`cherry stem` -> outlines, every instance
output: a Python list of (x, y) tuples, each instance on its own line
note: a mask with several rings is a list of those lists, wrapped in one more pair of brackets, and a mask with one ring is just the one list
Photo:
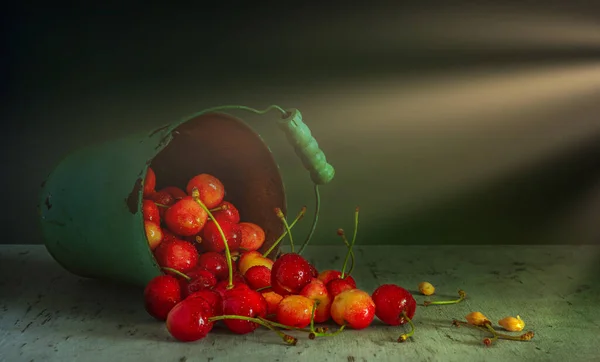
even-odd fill
[(293, 238), (289, 224), (288, 224), (285, 216), (280, 208), (276, 208), (275, 211), (276, 213), (278, 218), (280, 219), (284, 226), (288, 235), (290, 242), (290, 248), (292, 253), (294, 253), (294, 245)]
[(282, 332), (278, 330), (270, 323), (258, 318), (254, 318), (250, 317), (235, 315), (223, 315), (219, 316), (215, 316), (208, 319), (211, 322), (228, 319), (241, 320), (252, 322), (262, 326), (271, 330), (278, 334), (282, 339), (286, 343), (292, 345), (296, 345), (297, 341), (297, 338), (293, 337)]
[(219, 223), (214, 217), (211, 212), (204, 204), (199, 197), (199, 193), (198, 189), (194, 187), (192, 191), (192, 196), (193, 200), (197, 202), (204, 210), (208, 215), (211, 220), (215, 223), (222, 239), (224, 243), (227, 264), (228, 266), (228, 282), (227, 289), (233, 289), (233, 270), (231, 254), (229, 248), (227, 239)]
[(459, 303), (465, 299), (466, 297), (466, 292), (462, 290), (459, 290), (458, 293), (460, 297), (459, 298), (455, 300), (445, 301), (426, 301), (422, 304), (425, 306), (434, 305), (444, 305), (455, 304)]
[(309, 339), (313, 339), (317, 337), (332, 337), (342, 333), (346, 326), (346, 324), (344, 324), (341, 326), (334, 332), (329, 333), (324, 331), (322, 332), (318, 331), (319, 329), (318, 327), (316, 332), (311, 332), (309, 335)]
[(515, 336), (497, 332), (491, 325), (490, 323), (486, 323), (485, 327), (469, 324), (469, 323), (457, 320), (453, 320), (453, 323), (456, 327), (461, 325), (466, 326), (477, 329), (481, 331), (490, 333), (495, 337), (492, 339), (501, 339), (519, 341), (528, 341), (532, 339), (535, 335), (533, 331), (529, 331), (523, 334)]
[(337, 233), (341, 236), (342, 239), (345, 244), (351, 251), (350, 258), (351, 256), (351, 266), (349, 271), (348, 271), (347, 275), (351, 275), (355, 265), (355, 255), (353, 250), (351, 249), (350, 248), (350, 244), (348, 241), (346, 237), (343, 229), (338, 229)]
[(357, 234), (359, 219), (359, 207), (357, 206), (355, 210), (354, 219), (354, 230), (352, 242), (351, 242), (346, 255), (341, 274), (340, 278), (343, 279), (345, 278), (345, 271), (349, 258), (353, 251), (353, 247), (355, 243)]
[(398, 342), (403, 342), (414, 335), (415, 330), (415, 326), (411, 319), (408, 316), (405, 311), (402, 311), (402, 316), (409, 324), (411, 328), (412, 329), (408, 332), (409, 333), (403, 334), (398, 338)]
[(300, 328), (286, 325), (271, 321), (265, 319), (261, 317), (257, 317), (257, 319), (269, 324), (272, 326), (288, 330), (292, 330), (305, 332), (309, 332), (311, 331), (305, 328)]
[(339, 329), (331, 333), (326, 333), (327, 329), (322, 327), (315, 329), (314, 324), (314, 320), (317, 308), (321, 301), (315, 299), (313, 305), (311, 314), (310, 325), (310, 330), (309, 339), (313, 339), (317, 337), (329, 337), (334, 336), (342, 332), (346, 325), (342, 325)]
[(223, 211), (225, 211), (229, 209), (229, 208), (227, 204), (223, 204), (223, 205), (217, 207), (209, 210), (212, 212)]
[[(287, 228), (282, 234), (274, 243), (262, 256), (266, 258), (279, 244), (288, 233)], [(302, 219), (306, 211), (306, 207), (303, 207), (297, 216), (294, 220), (289, 226), (290, 229), (294, 227), (297, 222)]]
[(272, 287), (270, 286), (264, 286), (266, 287), (262, 287), (255, 290), (256, 292), (260, 292), (264, 290), (270, 289)]
[(169, 208), (170, 206), (164, 204), (158, 203), (155, 202), (155, 204), (159, 207), (165, 208)]
[(302, 254), (305, 248), (308, 244), (315, 232), (318, 221), (320, 210), (320, 205), (321, 203), (319, 189), (318, 184), (314, 184), (314, 190), (316, 203), (315, 208), (315, 213), (314, 215), (311, 229), (307, 237), (298, 252), (299, 255), (303, 255)]
[(191, 280), (191, 277), (175, 269), (168, 267), (162, 267), (163, 270), (173, 273), (189, 281)]

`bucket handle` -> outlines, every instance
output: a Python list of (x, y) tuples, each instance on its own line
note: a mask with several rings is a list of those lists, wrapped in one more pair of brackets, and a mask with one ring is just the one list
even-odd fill
[(250, 107), (238, 105), (225, 105), (210, 108), (186, 118), (190, 119), (207, 113), (225, 110), (245, 110), (256, 114), (263, 115), (272, 110), (276, 110), (280, 112), (282, 116), (277, 122), (279, 127), (285, 134), (288, 141), (292, 146), (296, 154), (300, 159), (304, 168), (309, 171), (311, 179), (314, 185), (314, 191), (316, 204), (314, 216), (311, 229), (306, 239), (297, 253), (301, 254), (314, 234), (318, 220), (320, 209), (320, 202), (319, 185), (327, 184), (334, 178), (335, 170), (333, 166), (329, 164), (323, 151), (321, 150), (317, 141), (308, 127), (303, 121), (302, 115), (299, 110), (294, 108), (286, 110), (276, 105), (272, 105), (263, 110), (258, 110)]

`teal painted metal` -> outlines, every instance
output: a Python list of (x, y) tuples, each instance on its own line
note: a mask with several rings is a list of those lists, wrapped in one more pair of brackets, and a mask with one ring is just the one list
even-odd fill
[[(147, 162), (168, 144), (162, 140), (170, 133), (168, 128), (163, 131), (152, 134), (145, 132), (82, 149), (68, 155), (53, 171), (43, 185), (40, 208), (45, 245), (52, 257), (66, 269), (79, 276), (120, 281), (143, 285), (160, 271), (147, 244), (141, 212), (141, 198), (142, 188), (138, 187), (147, 170)], [(134, 191), (137, 195), (137, 210), (131, 211), (127, 200)]]
[(303, 122), (301, 113), (296, 109), (287, 110), (288, 116), (278, 121), (279, 127), (285, 132), (287, 140), (292, 144), (296, 154), (301, 160), (303, 165), (310, 173), (312, 181), (317, 185), (325, 184), (329, 182), (334, 178), (335, 170), (332, 165), (328, 163), (324, 154), (315, 138), (313, 137), (311, 132), (307, 125)]
[[(150, 132), (142, 132), (126, 137), (87, 147), (73, 152), (60, 162), (43, 184), (40, 202), (41, 224), (47, 250), (58, 263), (71, 272), (80, 276), (121, 282), (142, 286), (161, 272), (146, 241), (141, 208), (143, 187), (142, 181), (152, 160), (173, 141), (173, 131), (192, 119), (215, 111), (215, 107)], [(279, 185), (278, 173), (272, 184), (284, 194), (283, 184)], [(268, 148), (257, 133), (251, 132), (264, 146), (264, 151), (271, 155)], [(270, 191), (269, 196), (275, 195), (277, 191)], [(283, 205), (285, 213), (285, 195), (283, 195)], [(265, 195), (255, 196), (264, 200)], [(276, 228), (284, 228), (278, 224)]]

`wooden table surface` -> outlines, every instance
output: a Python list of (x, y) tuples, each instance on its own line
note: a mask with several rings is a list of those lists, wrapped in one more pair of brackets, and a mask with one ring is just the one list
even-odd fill
[[(336, 337), (311, 340), (299, 333), (297, 346), (286, 346), (271, 332), (261, 329), (245, 336), (233, 335), (217, 327), (203, 340), (191, 343), (179, 343), (170, 338), (164, 324), (149, 317), (143, 308), (141, 289), (80, 278), (63, 270), (40, 245), (1, 245), (0, 253), (0, 360), (5, 361), (180, 361), (465, 361), (597, 361), (600, 355), (599, 339), (600, 331), (600, 286), (600, 246), (380, 246), (356, 247), (357, 264), (354, 274), (358, 287), (371, 293), (381, 283), (397, 283), (414, 292), (419, 282), (428, 281), (435, 285), (438, 299), (454, 299), (460, 287), (467, 292), (468, 298), (458, 305), (418, 307), (415, 317), (416, 332), (413, 339), (403, 344), (394, 341), (406, 328), (385, 326), (376, 320), (369, 329), (358, 331), (348, 330)], [(507, 315), (520, 315), (536, 336), (531, 342), (500, 341), (488, 349), (482, 345), (483, 334), (477, 330), (452, 327), (452, 318), (462, 318), (471, 311), (481, 311), (494, 322)], [(304, 253), (319, 269), (340, 268), (343, 261), (344, 248), (339, 247), (313, 246)], [(415, 292), (416, 302), (421, 303), (427, 298)]]

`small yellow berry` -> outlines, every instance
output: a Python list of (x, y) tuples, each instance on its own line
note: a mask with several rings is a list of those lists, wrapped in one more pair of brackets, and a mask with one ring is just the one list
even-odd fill
[(525, 325), (524, 321), (521, 319), (519, 315), (517, 315), (516, 318), (511, 316), (507, 317), (504, 318), (498, 321), (498, 324), (506, 330), (515, 332), (517, 331), (521, 331), (524, 329)]
[(487, 324), (491, 324), (491, 323), (487, 317), (480, 312), (473, 312), (471, 313), (470, 313), (465, 317), (468, 323), (475, 326), (484, 326)]
[(434, 294), (435, 290), (434, 286), (428, 282), (421, 282), (418, 286), (419, 291), (424, 295), (428, 296)]

